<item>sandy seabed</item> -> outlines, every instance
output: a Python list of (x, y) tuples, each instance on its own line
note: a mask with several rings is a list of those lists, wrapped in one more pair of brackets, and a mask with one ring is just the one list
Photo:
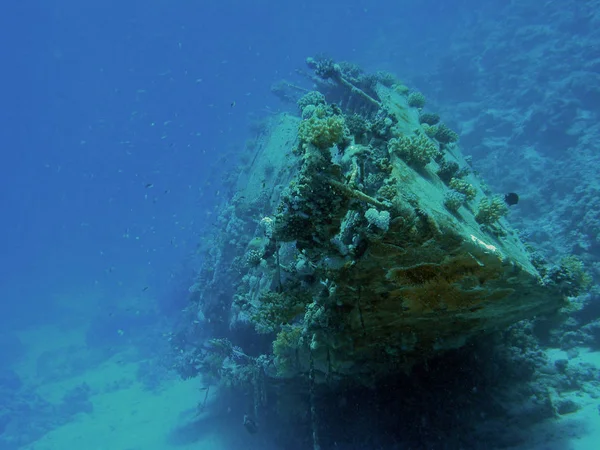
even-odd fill
[[(126, 355), (116, 354), (108, 360), (96, 367), (73, 377), (38, 383), (36, 390), (46, 399), (56, 403), (69, 390), (85, 382), (90, 387), (93, 412), (77, 414), (72, 421), (51, 431), (35, 442), (23, 447), (23, 450), (197, 450), (272, 449), (265, 436), (248, 434), (242, 425), (242, 413), (224, 405), (213, 408), (218, 392), (212, 388), (206, 411), (198, 414), (198, 403), (205, 396), (200, 390), (202, 382), (197, 379), (183, 381), (176, 379), (165, 380), (157, 392), (147, 391), (136, 378), (138, 363), (126, 363)], [(529, 444), (513, 448), (520, 450), (600, 450), (600, 390), (589, 389), (568, 394), (582, 407), (578, 411), (534, 427), (531, 431)], [(76, 332), (67, 333), (45, 329), (22, 335), (30, 350), (28, 356), (17, 369), (20, 374), (34, 384), (34, 362), (39, 354), (51, 347), (71, 345), (82, 337)], [(594, 367), (600, 382), (600, 353), (582, 350), (579, 356), (568, 364), (588, 364)], [(551, 360), (565, 358), (563, 351), (548, 351)], [(493, 443), (487, 443), (484, 448), (493, 448)], [(226, 413), (214, 414), (215, 409)]]
[[(20, 336), (30, 350), (27, 357), (17, 368), (18, 373), (32, 385), (36, 385), (36, 391), (44, 398), (54, 403), (58, 402), (66, 392), (84, 383), (90, 387), (93, 412), (76, 414), (70, 422), (51, 431), (38, 440), (23, 447), (23, 450), (162, 450), (170, 449), (185, 450), (220, 450), (266, 448), (261, 436), (248, 434), (242, 424), (243, 413), (225, 405), (213, 409), (218, 392), (212, 387), (206, 411), (198, 413), (198, 403), (205, 398), (200, 379), (184, 381), (175, 378), (164, 381), (157, 391), (148, 391), (136, 378), (138, 363), (126, 363), (127, 355), (117, 354), (96, 367), (72, 377), (45, 382), (39, 382), (31, 375), (35, 373), (35, 361), (40, 354), (50, 349), (68, 345), (72, 348), (73, 342), (81, 342), (81, 335), (76, 332), (63, 333), (45, 328), (26, 333)], [(225, 411), (215, 415), (214, 410)]]

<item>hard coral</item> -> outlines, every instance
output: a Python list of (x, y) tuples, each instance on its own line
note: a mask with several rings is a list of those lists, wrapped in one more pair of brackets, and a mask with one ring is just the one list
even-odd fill
[(365, 217), (370, 225), (372, 225), (385, 232), (388, 230), (390, 222), (390, 213), (387, 211), (379, 211), (374, 208), (370, 208), (365, 212)]
[(448, 144), (453, 143), (458, 141), (459, 135), (444, 124), (441, 123), (432, 127), (431, 127), (433, 132), (433, 136), (436, 140), (442, 144)]
[(468, 202), (472, 200), (477, 196), (477, 192), (474, 186), (465, 180), (458, 178), (452, 178), (449, 183), (449, 187), (454, 190), (465, 195)]
[(440, 117), (438, 114), (432, 113), (421, 113), (419, 117), (419, 123), (424, 124), (430, 125), (431, 126), (435, 125), (440, 121)]
[(466, 202), (466, 196), (463, 194), (454, 190), (451, 190), (444, 195), (444, 205), (449, 211), (453, 212), (457, 212), (462, 205)]
[(582, 260), (573, 255), (569, 255), (562, 258), (560, 262), (560, 269), (572, 280), (571, 283), (577, 286), (582, 290), (586, 290), (591, 284), (593, 280), (589, 273), (585, 270), (585, 266)]
[(348, 128), (350, 134), (355, 137), (355, 142), (367, 141), (366, 137), (370, 131), (371, 125), (367, 119), (360, 115), (356, 113), (345, 117), (345, 121)]
[(338, 115), (327, 115), (326, 109), (318, 105), (311, 117), (301, 122), (298, 131), (298, 136), (301, 142), (305, 143), (309, 143), (322, 150), (328, 149), (332, 146), (343, 142), (346, 134), (346, 128), (344, 118)]
[(391, 153), (396, 153), (409, 164), (421, 168), (428, 164), (431, 160), (439, 154), (439, 151), (435, 144), (429, 140), (426, 136), (418, 132), (417, 134), (410, 137), (403, 136), (398, 138), (392, 138), (388, 143), (388, 151)]
[(439, 162), (439, 169), (437, 170), (437, 174), (442, 181), (447, 184), (454, 178), (455, 178), (460, 169), (459, 165), (453, 161), (443, 160)]
[(306, 306), (311, 300), (310, 295), (306, 292), (296, 289), (291, 289), (288, 287), (286, 292), (266, 292), (261, 295), (259, 304), (252, 316), (252, 320), (256, 325), (257, 332), (262, 333), (269, 333), (278, 330), (282, 326), (290, 323), (298, 316), (304, 314)]
[(414, 107), (420, 109), (424, 107), (426, 102), (425, 96), (420, 92), (414, 92), (411, 93), (408, 97), (408, 104), (410, 107)]
[(497, 196), (490, 200), (489, 198), (485, 197), (480, 201), (478, 211), (475, 218), (478, 223), (485, 225), (490, 225), (496, 222), (505, 215), (508, 213), (508, 207), (502, 198)]
[(302, 112), (307, 106), (317, 106), (326, 104), (325, 96), (321, 92), (315, 91), (310, 91), (303, 96), (298, 100), (297, 104)]
[(273, 353), (275, 357), (275, 363), (277, 370), (277, 375), (281, 377), (296, 375), (297, 366), (298, 350), (302, 345), (302, 328), (298, 326), (289, 326), (284, 328), (278, 333), (273, 345)]

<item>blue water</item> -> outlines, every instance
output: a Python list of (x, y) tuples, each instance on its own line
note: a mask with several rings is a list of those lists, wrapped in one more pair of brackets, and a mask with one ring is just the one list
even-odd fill
[[(194, 428), (186, 413), (204, 396), (159, 363), (169, 351), (165, 339), (188, 301), (188, 289), (199, 266), (197, 248), (204, 246), (218, 209), (229, 197), (223, 179), (238, 164), (253, 120), (290, 108), (271, 93), (272, 84), (282, 79), (300, 82), (295, 72), (308, 57), (319, 53), (358, 64), (368, 71), (387, 70), (427, 96), (429, 103), (461, 136), (461, 146), (495, 192), (519, 191), (523, 200), (510, 219), (551, 261), (575, 253), (597, 281), (600, 249), (600, 205), (598, 198), (600, 87), (600, 12), (595, 2), (540, 2), (471, 1), (318, 1), (286, 2), (267, 0), (81, 2), (76, 1), (6, 2), (1, 15), (0, 128), (0, 449), (96, 449), (279, 448), (264, 430), (259, 438), (247, 434), (238, 415)], [(569, 329), (561, 322), (539, 340), (551, 361), (555, 352), (579, 351), (572, 364), (590, 369), (588, 377), (573, 368), (571, 388), (563, 391), (583, 396), (576, 411), (536, 420), (529, 431), (548, 437), (528, 441), (527, 433), (507, 442), (465, 440), (475, 448), (594, 448), (600, 426), (594, 396), (600, 395), (598, 288), (581, 300)], [(355, 444), (340, 441), (338, 448), (462, 448), (434, 440), (436, 430), (428, 428), (426, 440), (399, 443)], [(576, 336), (568, 343), (555, 335), (569, 332)], [(378, 433), (376, 425), (362, 423), (367, 433)], [(549, 393), (560, 389), (548, 380)]]

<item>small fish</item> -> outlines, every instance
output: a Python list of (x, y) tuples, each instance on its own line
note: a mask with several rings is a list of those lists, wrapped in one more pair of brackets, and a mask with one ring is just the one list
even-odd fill
[(233, 101), (230, 105), (231, 109), (232, 108), (236, 106), (236, 101)]
[(258, 426), (255, 421), (254, 419), (247, 415), (244, 415), (243, 424), (247, 431), (251, 434), (255, 434), (258, 430)]
[(145, 186), (146, 189), (151, 188), (154, 186), (153, 183), (147, 183)]
[(504, 199), (507, 205), (512, 206), (518, 204), (519, 200), (519, 195), (516, 193), (513, 192), (505, 194)]

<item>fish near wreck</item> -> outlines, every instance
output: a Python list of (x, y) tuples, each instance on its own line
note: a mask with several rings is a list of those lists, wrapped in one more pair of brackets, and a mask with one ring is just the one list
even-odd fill
[(248, 415), (244, 415), (243, 420), (243, 424), (247, 431), (251, 434), (256, 434), (258, 430), (258, 426), (256, 422), (253, 418)]

